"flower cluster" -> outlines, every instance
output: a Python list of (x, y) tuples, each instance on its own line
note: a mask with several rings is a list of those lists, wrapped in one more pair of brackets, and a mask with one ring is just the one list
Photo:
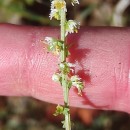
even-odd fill
[[(64, 11), (67, 12), (66, 6), (66, 2), (63, 0), (53, 0), (51, 3), (51, 9), (50, 16), (49, 14), (50, 19), (54, 18), (58, 20), (62, 19), (61, 18), (61, 9), (62, 9), (66, 10)], [(80, 26), (80, 23), (75, 21), (76, 20), (70, 20), (66, 21), (65, 27), (66, 25), (66, 30), (65, 34), (67, 37), (68, 33), (72, 33), (76, 32), (77, 33)], [(79, 1), (77, 0), (71, 0), (71, 3), (74, 7), (74, 4), (79, 4)]]
[(71, 70), (73, 72), (74, 72), (73, 67), (75, 67), (75, 65), (71, 63), (67, 62), (63, 63), (60, 63), (59, 68), (60, 66), (60, 70), (65, 74), (69, 74)]
[(81, 80), (81, 78), (77, 75), (75, 75), (71, 77), (72, 86), (75, 86), (78, 90), (78, 94), (81, 95), (82, 95), (83, 83)]
[(63, 47), (63, 42), (59, 40), (55, 39), (51, 37), (45, 37), (45, 44), (49, 45), (48, 46), (48, 50), (54, 53), (55, 54), (59, 55), (59, 54)]
[[(73, 75), (75, 76), (71, 76), (69, 80), (68, 78), (68, 85), (69, 89), (73, 86), (77, 88), (78, 90), (78, 94), (82, 96), (82, 91), (84, 87), (83, 82), (82, 82), (80, 77), (77, 75)], [(53, 73), (52, 80), (56, 82), (60, 82), (60, 84), (62, 80), (62, 76), (61, 73), (55, 73), (54, 75)]]
[(54, 116), (61, 115), (59, 114), (64, 114), (64, 115), (70, 110), (68, 108), (64, 108), (64, 107), (58, 104), (56, 108), (56, 110), (54, 114)]
[(72, 20), (68, 20), (66, 23), (66, 33), (65, 34), (67, 37), (68, 33), (72, 33), (76, 32), (77, 33), (80, 26), (80, 23), (76, 21)]
[[(54, 16), (55, 19), (60, 20), (61, 14), (60, 15), (61, 9), (64, 9), (65, 12), (67, 12), (66, 6), (66, 2), (63, 0), (53, 0), (51, 3), (51, 9), (50, 16), (49, 16), (51, 20)], [(79, 1), (77, 0), (71, 0), (71, 3), (74, 7), (75, 4), (79, 4)]]
[[(71, 70), (73, 73), (73, 70), (74, 72), (73, 67), (75, 67), (75, 65), (71, 63), (67, 62), (64, 63), (61, 63), (59, 64), (60, 68), (59, 72), (54, 74), (52, 77), (52, 80), (56, 82), (60, 82), (62, 85), (61, 81), (62, 83), (62, 76), (61, 72), (65, 74), (69, 74)], [(81, 82), (81, 78), (77, 75), (72, 75), (74, 76), (67, 76), (68, 83), (68, 87), (71, 88), (73, 86), (77, 88), (78, 90), (78, 94), (81, 95), (82, 95), (82, 91), (83, 87), (84, 86), (82, 80)]]
[[(45, 37), (44, 43), (48, 45), (47, 49), (48, 47), (48, 51), (49, 51), (56, 55), (60, 55), (61, 58), (62, 56), (60, 54), (63, 49), (63, 46), (64, 42), (58, 39), (57, 39), (50, 37)], [(64, 45), (66, 52), (65, 50), (66, 58), (69, 54), (70, 56), (70, 53), (68, 49), (68, 46), (66, 45)]]
[(61, 16), (60, 11), (61, 13), (61, 9), (63, 9), (67, 12), (66, 6), (66, 2), (63, 0), (53, 0), (51, 3), (51, 9), (50, 16), (49, 14), (50, 19), (54, 18), (58, 20), (60, 20)]
[[(53, 74), (52, 79), (53, 81), (57, 82), (61, 82), (62, 80), (62, 73), (66, 75), (69, 75), (71, 71), (74, 72), (73, 67), (74, 69), (75, 65), (69, 62), (64, 62), (66, 63), (60, 63), (59, 65), (59, 69), (57, 73)], [(69, 77), (68, 76), (68, 78), (69, 78)]]

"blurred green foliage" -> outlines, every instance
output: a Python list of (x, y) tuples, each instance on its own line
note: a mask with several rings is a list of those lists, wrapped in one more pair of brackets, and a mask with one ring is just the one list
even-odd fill
[[(80, 5), (77, 6), (73, 9), (70, 3), (70, 0), (66, 0), (67, 2), (68, 13), (67, 16), (70, 19), (76, 19), (81, 22), (82, 25), (101, 26), (108, 26), (112, 25), (113, 26), (125, 26), (129, 25), (130, 22), (129, 17), (130, 10), (129, 8), (130, 6), (126, 7), (125, 12), (121, 13), (119, 13), (115, 12), (119, 0), (80, 0)], [(50, 11), (50, 1), (52, 0), (0, 0), (0, 22), (3, 22), (17, 24), (21, 24), (40, 25), (58, 25), (58, 22), (54, 20), (52, 21), (50, 21), (48, 16)], [(122, 23), (118, 24), (119, 20), (113, 22), (114, 18), (117, 14), (121, 19), (121, 22)]]
[(39, 22), (41, 24), (45, 24), (45, 25), (50, 23), (50, 21), (48, 17), (45, 17), (41, 15), (36, 14), (28, 10), (27, 10), (26, 6), (30, 6), (34, 4), (35, 0), (0, 0), (0, 22), (5, 22), (14, 23), (21, 24), (21, 19), (23, 18), (30, 19), (28, 20)]

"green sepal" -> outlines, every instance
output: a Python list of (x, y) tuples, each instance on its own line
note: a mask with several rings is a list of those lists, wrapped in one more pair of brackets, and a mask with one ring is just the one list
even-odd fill
[(59, 116), (57, 115), (63, 114), (64, 108), (63, 106), (59, 105), (57, 105), (55, 113), (52, 115), (57, 116)]
[(63, 47), (64, 42), (62, 41), (57, 41), (57, 45), (61, 47)]

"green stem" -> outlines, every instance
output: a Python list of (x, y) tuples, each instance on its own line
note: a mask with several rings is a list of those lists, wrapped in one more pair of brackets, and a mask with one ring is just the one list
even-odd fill
[[(64, 9), (62, 9), (61, 12), (61, 41), (63, 41), (63, 50), (61, 52), (61, 60), (62, 64), (64, 62), (66, 62), (66, 52), (65, 37), (65, 29), (66, 17), (66, 13)], [(64, 108), (69, 108), (69, 89), (67, 85), (67, 75), (62, 72), (62, 83), (64, 98)], [(65, 129), (67, 130), (71, 130), (71, 126), (70, 115), (70, 111), (68, 111), (65, 115)]]
[(66, 61), (65, 48), (65, 24), (66, 18), (66, 14), (63, 8), (61, 11), (61, 41), (63, 41), (63, 50), (61, 52), (61, 62), (65, 62)]

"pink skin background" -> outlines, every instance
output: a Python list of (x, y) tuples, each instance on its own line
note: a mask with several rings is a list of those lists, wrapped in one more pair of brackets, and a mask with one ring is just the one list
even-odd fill
[[(109, 110), (116, 110), (125, 112), (130, 113), (130, 28), (99, 27), (81, 27), (78, 34), (72, 34), (68, 36), (67, 40), (68, 44), (72, 44), (70, 49), (71, 55), (67, 60), (75, 64), (76, 64), (75, 73), (79, 75), (83, 79), (85, 88), (84, 88), (82, 97), (77, 95), (77, 90), (73, 87), (70, 91), (70, 105), (73, 106), (85, 108), (91, 108)], [(59, 60), (57, 56), (47, 52), (46, 45), (42, 43), (46, 36), (53, 37), (60, 37), (60, 33), (58, 28), (41, 27), (23, 26), (19, 26), (7, 24), (0, 24), (0, 95), (9, 96), (31, 96), (38, 99), (48, 102), (59, 104), (63, 104), (63, 94), (61, 86), (51, 80), (52, 74), (58, 69), (57, 62)]]

